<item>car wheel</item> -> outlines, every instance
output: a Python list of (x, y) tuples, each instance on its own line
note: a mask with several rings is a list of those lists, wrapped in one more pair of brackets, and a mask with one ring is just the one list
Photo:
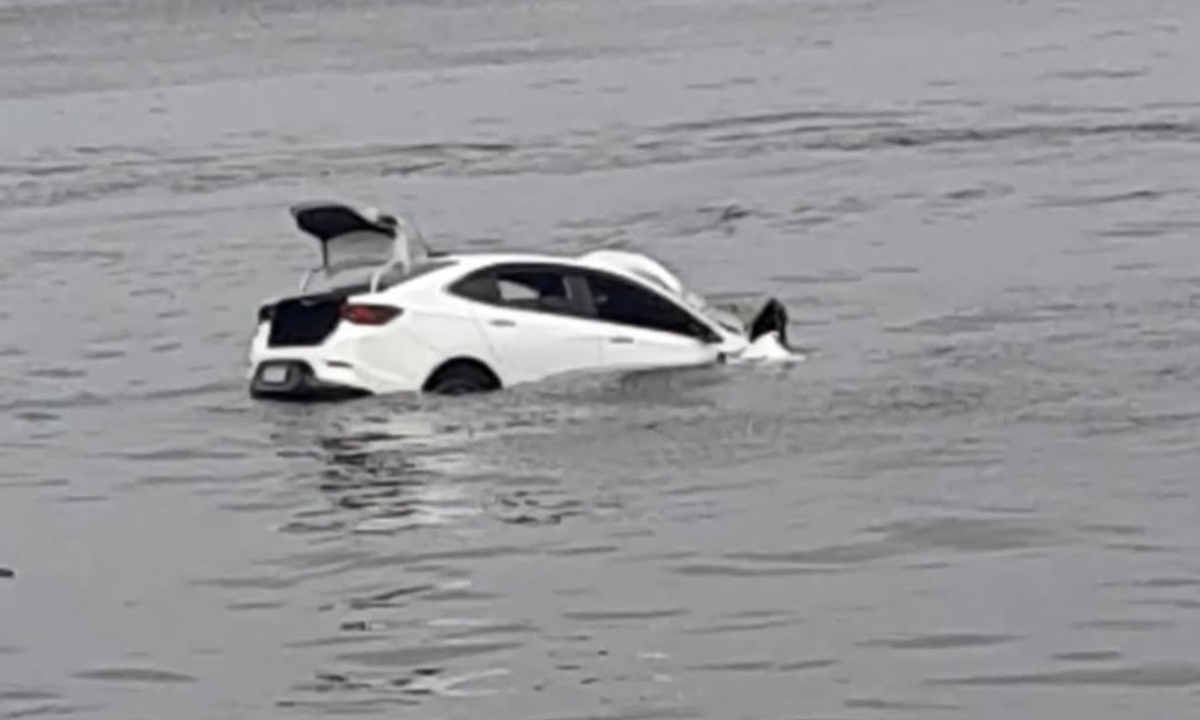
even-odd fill
[(448, 364), (436, 371), (425, 384), (425, 391), (433, 394), (450, 395), (459, 395), (492, 391), (498, 388), (499, 384), (495, 377), (477, 362), (457, 361)]

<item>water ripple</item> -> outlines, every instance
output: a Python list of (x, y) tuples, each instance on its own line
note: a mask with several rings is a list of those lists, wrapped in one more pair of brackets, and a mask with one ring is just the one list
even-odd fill
[(83, 671), (75, 673), (74, 677), (81, 679), (125, 683), (150, 683), (154, 684), (169, 683), (188, 683), (195, 682), (196, 678), (179, 673), (153, 668), (103, 668), (99, 669)]
[(1036, 522), (980, 517), (948, 517), (901, 520), (869, 526), (864, 532), (876, 536), (872, 539), (800, 550), (730, 553), (725, 556), (731, 560), (788, 565), (849, 567), (878, 560), (941, 549), (970, 554), (1045, 547), (1055, 539), (1055, 534)]
[(456, 642), (457, 643), (427, 644), (417, 648), (401, 648), (386, 650), (367, 651), (338, 655), (338, 660), (370, 666), (399, 667), (416, 667), (445, 662), (466, 657), (473, 657), (498, 653), (519, 648), (521, 643), (504, 642), (480, 643)]
[(936, 634), (887, 639), (875, 639), (862, 642), (864, 646), (884, 647), (899, 650), (937, 650), (982, 647), (987, 647), (1011, 642), (1020, 639), (1014, 636), (1007, 635), (972, 633), (938, 633)]
[(930, 680), (935, 685), (986, 686), (1089, 686), (1137, 688), (1176, 687), (1186, 687), (1200, 684), (1200, 667), (1188, 663), (1176, 662), (1160, 662), (1129, 666), (1105, 670), (1089, 669), (1054, 671), (1005, 675), (975, 676)]

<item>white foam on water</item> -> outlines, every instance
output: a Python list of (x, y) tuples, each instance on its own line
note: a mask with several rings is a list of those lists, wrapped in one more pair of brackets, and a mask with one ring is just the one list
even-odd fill
[(773, 362), (801, 362), (807, 358), (804, 354), (791, 350), (782, 343), (777, 332), (772, 331), (761, 335), (748, 346), (745, 351), (730, 359), (730, 364), (739, 364)]

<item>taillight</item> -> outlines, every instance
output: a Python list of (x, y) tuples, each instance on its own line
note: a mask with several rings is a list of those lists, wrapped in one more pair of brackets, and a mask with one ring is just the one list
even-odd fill
[(346, 304), (341, 307), (340, 314), (343, 319), (351, 323), (362, 325), (383, 325), (402, 314), (402, 309), (394, 306), (367, 304)]

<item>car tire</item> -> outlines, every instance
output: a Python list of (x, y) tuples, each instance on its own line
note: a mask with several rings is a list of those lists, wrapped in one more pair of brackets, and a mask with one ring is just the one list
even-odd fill
[(495, 377), (487, 368), (476, 362), (462, 360), (449, 362), (438, 369), (424, 385), (425, 392), (442, 395), (461, 395), (493, 391), (499, 388), (499, 383)]

